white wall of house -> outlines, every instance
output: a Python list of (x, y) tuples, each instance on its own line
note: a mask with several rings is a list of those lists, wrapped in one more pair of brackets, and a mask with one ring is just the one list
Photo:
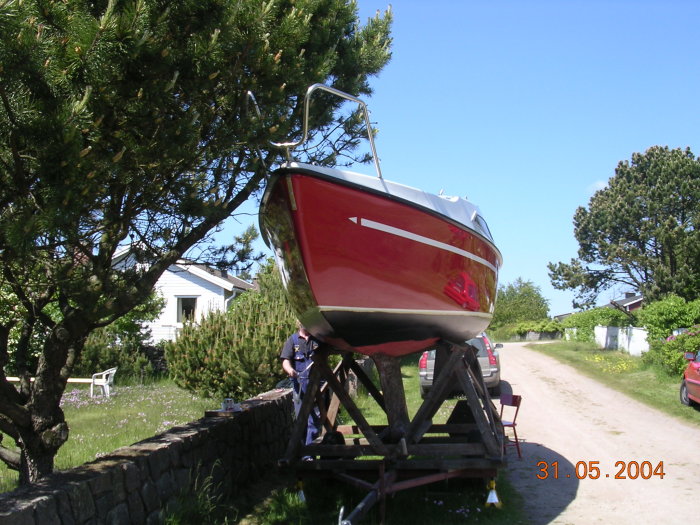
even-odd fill
[(156, 285), (156, 290), (167, 301), (160, 317), (148, 325), (151, 330), (153, 343), (166, 339), (174, 340), (178, 331), (183, 325), (182, 308), (192, 304), (194, 299), (196, 304), (194, 314), (194, 319), (200, 319), (212, 310), (224, 310), (232, 293), (208, 279), (203, 278), (177, 265), (172, 265), (161, 277)]

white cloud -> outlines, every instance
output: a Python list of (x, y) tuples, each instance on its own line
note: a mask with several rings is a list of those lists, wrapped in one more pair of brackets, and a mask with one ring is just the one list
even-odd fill
[(601, 190), (607, 187), (608, 181), (604, 181), (598, 180), (591, 184), (587, 187), (587, 192), (591, 195), (595, 193), (596, 191)]

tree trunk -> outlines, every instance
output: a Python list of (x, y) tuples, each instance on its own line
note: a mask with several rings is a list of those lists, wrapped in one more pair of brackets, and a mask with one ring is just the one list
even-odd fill
[(383, 393), (388, 421), (389, 431), (386, 437), (389, 442), (397, 442), (404, 436), (410, 423), (407, 406), (401, 371), (401, 363), (400, 359), (396, 357), (392, 357), (382, 354), (374, 354), (372, 358), (377, 368)]
[(41, 418), (35, 412), (30, 428), (18, 428), (20, 438), (18, 442), (21, 449), (21, 455), (19, 469), (19, 484), (23, 485), (36, 482), (53, 472), (54, 466), (54, 459), (60, 447), (67, 441), (69, 432), (63, 412), (58, 405), (41, 410)]
[(25, 485), (39, 481), (42, 478), (52, 473), (54, 468), (54, 460), (57, 450), (49, 451), (30, 451), (25, 447), (21, 455), (21, 460), (19, 474), (19, 485)]
[[(73, 322), (70, 316), (66, 316), (64, 323), (54, 328), (44, 343), (37, 370), (35, 380), (31, 385), (31, 393), (24, 407), (31, 417), (21, 420), (15, 419), (13, 423), (18, 435), (18, 441), (21, 451), (19, 478), (20, 485), (34, 483), (53, 472), (55, 455), (63, 444), (67, 441), (69, 432), (64, 413), (60, 406), (60, 401), (66, 386), (66, 380), (72, 368), (72, 363), (82, 348), (83, 336), (86, 327), (81, 321)], [(72, 330), (66, 330), (65, 324), (69, 325)]]

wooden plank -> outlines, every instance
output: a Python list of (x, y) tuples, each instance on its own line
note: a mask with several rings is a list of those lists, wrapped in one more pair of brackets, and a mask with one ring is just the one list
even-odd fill
[(485, 452), (485, 446), (481, 443), (446, 443), (424, 444), (421, 443), (407, 446), (409, 455), (418, 456), (444, 457), (457, 456), (483, 456)]
[(447, 433), (449, 434), (454, 433), (465, 434), (471, 431), (478, 429), (478, 426), (474, 423), (451, 423), (446, 424), (435, 424), (431, 426), (425, 434)]
[(347, 457), (370, 456), (375, 456), (377, 455), (374, 449), (366, 439), (362, 439), (363, 444), (350, 445), (311, 444), (304, 447), (305, 452), (312, 456), (333, 457)]
[[(444, 458), (398, 459), (393, 464), (402, 477), (427, 471), (446, 471), (461, 470), (464, 477), (495, 477), (497, 470), (505, 465), (505, 461), (495, 461), (480, 457), (456, 457), (454, 458)], [(345, 472), (349, 473), (356, 472), (376, 473), (380, 465), (385, 460), (359, 459), (318, 459), (312, 462), (301, 462), (296, 469), (327, 476), (339, 472)]]
[[(444, 438), (437, 438), (424, 442), (407, 446), (408, 456), (428, 456), (439, 457), (484, 455), (486, 449), (482, 443), (466, 443), (448, 437)], [(303, 451), (311, 456), (345, 457), (372, 456), (376, 454), (370, 442), (364, 438), (356, 438), (353, 440), (347, 440), (344, 445), (336, 445), (316, 443), (305, 446)], [(400, 445), (387, 444), (386, 447), (390, 454), (397, 454), (402, 451)]]
[[(476, 423), (447, 423), (445, 424), (432, 424), (424, 434), (424, 435), (437, 434), (465, 434), (471, 431), (479, 429)], [(338, 431), (345, 435), (361, 435), (360, 428), (356, 425), (345, 424), (347, 425), (338, 425), (336, 429)], [(388, 425), (370, 425), (373, 430), (379, 435)]]
[[(90, 384), (93, 382), (91, 378), (68, 378), (67, 381), (69, 383), (83, 383)], [(13, 376), (10, 376), (5, 379), (10, 382), (19, 382), (21, 378)], [(35, 378), (31, 377), (29, 382), (34, 382)]]
[[(338, 431), (346, 435), (356, 435), (361, 434), (361, 429), (356, 425), (352, 425), (349, 424), (345, 425), (338, 425), (337, 428)], [(385, 429), (388, 425), (369, 425), (375, 433), (379, 433)]]

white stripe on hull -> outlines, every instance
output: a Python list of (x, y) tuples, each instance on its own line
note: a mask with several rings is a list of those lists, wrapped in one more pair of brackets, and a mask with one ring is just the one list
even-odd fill
[(359, 225), (401, 237), (457, 254), (481, 264), (495, 272), (499, 271), (495, 266), (485, 259), (467, 251), (442, 242), (401, 229), (375, 221), (359, 217), (351, 217), (348, 219)]
[(320, 306), (316, 307), (322, 312), (335, 312), (333, 311), (344, 312), (371, 313), (383, 313), (397, 315), (419, 315), (442, 316), (465, 316), (474, 317), (491, 318), (492, 314), (482, 312), (447, 310), (425, 310), (403, 309), (383, 308), (361, 307), (335, 306)]

